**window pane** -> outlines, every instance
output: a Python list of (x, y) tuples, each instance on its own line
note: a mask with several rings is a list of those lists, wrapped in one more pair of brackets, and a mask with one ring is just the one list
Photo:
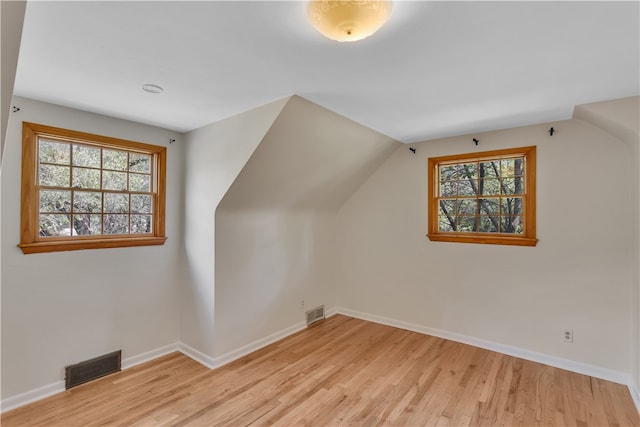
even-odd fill
[(501, 200), (501, 215), (520, 215), (523, 211), (523, 198), (510, 198), (503, 197)]
[(129, 171), (132, 172), (150, 173), (151, 161), (151, 156), (146, 154), (131, 153), (129, 161)]
[(459, 176), (460, 174), (460, 179), (477, 179), (478, 177), (478, 164), (474, 162), (475, 163), (469, 163), (461, 164), (460, 167)]
[(444, 200), (440, 200), (439, 207), (440, 207), (439, 211), (440, 215), (444, 215), (448, 214), (451, 215), (455, 215), (456, 207), (456, 200), (454, 199), (446, 199)]
[(458, 182), (458, 196), (477, 196), (477, 180), (464, 180)]
[(100, 148), (98, 148), (73, 144), (73, 165), (85, 167), (100, 168)]
[(491, 198), (489, 199), (479, 199), (480, 206), (481, 208), (482, 214), (491, 215), (498, 215), (500, 212), (500, 198)]
[(477, 227), (476, 226), (477, 217), (473, 216), (459, 216), (458, 219), (458, 231), (463, 232), (472, 232), (476, 231)]
[[(428, 171), (428, 211), (434, 215), (428, 215), (428, 236), (431, 241), (460, 242), (512, 245), (535, 246), (537, 242), (535, 234), (535, 184), (536, 146), (525, 147), (431, 157), (427, 161), (432, 169)], [(150, 184), (154, 184), (153, 177)]]
[(129, 210), (129, 198), (128, 194), (112, 193), (104, 193), (104, 213), (127, 213)]
[(129, 191), (144, 192), (151, 192), (151, 186), (150, 175), (130, 174), (129, 177)]
[(481, 188), (480, 194), (484, 195), (496, 195), (500, 194), (500, 181), (497, 179), (485, 179), (478, 182)]
[(40, 139), (39, 142), (39, 161), (42, 163), (51, 163), (65, 165), (69, 165), (70, 161), (70, 144), (44, 140)]
[(476, 214), (477, 206), (477, 199), (461, 199), (458, 204), (458, 213), (463, 214), (471, 215), (475, 215)]
[(127, 171), (128, 156), (126, 152), (114, 150), (103, 149), (103, 169), (108, 169), (122, 171)]
[(481, 162), (480, 167), (481, 175), (485, 178), (495, 178), (499, 177), (500, 171), (500, 166), (499, 161), (490, 161), (486, 162)]
[(503, 216), (501, 223), (501, 233), (519, 234), (523, 234), (523, 222), (521, 216)]
[(39, 184), (42, 186), (69, 187), (70, 168), (66, 166), (40, 165), (39, 168)]
[(514, 175), (517, 176), (522, 176), (524, 173), (524, 158), (519, 158), (514, 160)]
[(458, 165), (449, 165), (447, 166), (441, 166), (440, 169), (440, 180), (442, 181), (453, 180), (457, 180), (458, 178)]
[(127, 189), (127, 173), (125, 172), (103, 171), (102, 178), (102, 188), (106, 190), (117, 190), (122, 191)]
[(449, 232), (454, 231), (456, 231), (455, 224), (455, 216), (453, 219), (453, 225), (446, 216), (439, 216), (439, 231)]
[(71, 203), (71, 191), (46, 190), (40, 190), (39, 212), (63, 213), (70, 211)]
[(152, 231), (151, 227), (152, 221), (152, 215), (131, 215), (131, 234), (146, 233), (151, 233)]
[(102, 215), (98, 214), (78, 214), (74, 216), (74, 235), (91, 235), (102, 234), (101, 225)]
[(79, 168), (73, 167), (73, 177), (72, 188), (100, 189), (100, 169), (93, 169)]
[(440, 185), (440, 196), (445, 197), (449, 197), (456, 196), (457, 194), (457, 181), (446, 181)]
[(98, 248), (163, 245), (165, 239), (166, 147), (48, 126), (24, 122), (22, 128), (22, 196), (19, 207), (21, 219), (19, 247), (24, 254)]
[(498, 232), (499, 227), (500, 223), (498, 216), (480, 216), (480, 225), (479, 232)]
[(507, 178), (503, 179), (503, 189), (502, 187), (503, 194), (523, 194), (523, 177), (518, 177), (514, 178)]
[(39, 236), (44, 237), (66, 236), (70, 236), (71, 232), (69, 219), (69, 215), (63, 214), (41, 214), (39, 218)]
[(502, 172), (502, 176), (505, 177), (522, 176), (524, 171), (523, 170), (523, 158), (516, 159), (506, 159), (501, 161)]
[(103, 230), (104, 234), (128, 234), (129, 226), (129, 215), (111, 214), (105, 214), (104, 217), (104, 226)]
[(78, 213), (93, 213), (102, 211), (102, 194), (98, 192), (90, 192), (74, 191), (73, 200), (74, 211)]
[(151, 207), (152, 197), (149, 195), (131, 195), (131, 213), (151, 213)]

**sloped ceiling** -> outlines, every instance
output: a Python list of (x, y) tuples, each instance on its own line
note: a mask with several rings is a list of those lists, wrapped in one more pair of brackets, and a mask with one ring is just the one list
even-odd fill
[(393, 151), (399, 147), (401, 143), (297, 96), (292, 95), (217, 208), (222, 210), (285, 208), (336, 210)]
[(1, 49), (0, 67), (1, 65), (0, 80), (0, 103), (1, 107), (0, 118), (0, 162), (3, 154), (5, 139), (11, 100), (13, 93), (18, 57), (26, 4), (24, 1), (2, 1), (0, 4), (0, 39)]
[(639, 143), (640, 131), (640, 96), (636, 96), (607, 101), (580, 105), (575, 107), (573, 118), (587, 121), (605, 130), (621, 139), (630, 143), (635, 147)]
[[(410, 142), (570, 118), (575, 104), (639, 95), (639, 3), (635, 1), (565, 2), (395, 1), (390, 21), (376, 35), (357, 43), (345, 44), (327, 40), (308, 25), (305, 1), (28, 1), (15, 88), (17, 95), (186, 132), (296, 93), (301, 96), (399, 141)], [(141, 91), (145, 82), (164, 86), (164, 94), (154, 95)]]

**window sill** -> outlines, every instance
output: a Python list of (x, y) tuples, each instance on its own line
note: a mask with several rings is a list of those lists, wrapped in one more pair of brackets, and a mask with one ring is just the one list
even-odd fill
[(116, 248), (125, 247), (146, 246), (163, 245), (167, 238), (165, 237), (143, 237), (141, 238), (120, 238), (93, 240), (86, 239), (74, 241), (44, 241), (20, 244), (18, 246), (24, 254), (42, 253), (51, 252), (68, 251), (90, 249)]
[(536, 246), (538, 241), (536, 238), (500, 236), (496, 236), (481, 234), (460, 235), (440, 234), (428, 234), (427, 237), (431, 241), (465, 243), (486, 244), (508, 245), (521, 246)]

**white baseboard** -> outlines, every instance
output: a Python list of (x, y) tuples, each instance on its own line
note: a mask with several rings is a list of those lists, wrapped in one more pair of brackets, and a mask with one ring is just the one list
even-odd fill
[(134, 356), (123, 359), (121, 365), (122, 370), (127, 369), (132, 367), (155, 359), (168, 354), (175, 352), (180, 351), (180, 344), (181, 343), (177, 342), (163, 347)]
[(51, 384), (13, 396), (2, 400), (0, 404), (0, 408), (2, 413), (12, 410), (25, 405), (45, 398), (63, 391), (65, 390), (65, 381), (61, 380)]
[[(65, 381), (62, 380), (4, 399), (0, 403), (0, 412), (3, 413), (61, 392), (65, 391)], [(121, 366), (122, 370), (124, 370), (145, 362), (152, 360), (170, 353), (180, 350), (179, 343), (175, 343), (147, 352), (134, 356), (122, 359)]]
[(289, 327), (261, 339), (255, 341), (237, 349), (217, 357), (215, 357), (215, 368), (220, 367), (251, 353), (297, 332), (305, 328), (307, 323), (303, 322), (300, 322)]
[[(122, 371), (173, 352), (178, 351), (210, 369), (215, 369), (282, 339), (307, 327), (303, 321), (265, 337), (255, 341), (235, 350), (214, 358), (182, 342), (175, 343), (131, 357), (122, 360)], [(45, 398), (57, 393), (65, 391), (65, 382), (63, 380), (4, 399), (0, 403), (0, 414), (8, 411)], [(326, 312), (327, 318), (337, 312), (333, 309)]]
[(461, 334), (411, 323), (340, 307), (336, 307), (336, 313), (373, 322), (454, 341), (539, 363), (598, 378), (625, 385), (631, 384), (630, 374), (622, 372), (546, 354), (536, 352), (518, 347), (506, 345)]
[(212, 357), (184, 343), (180, 343), (179, 347), (179, 351), (183, 354), (210, 369), (214, 369), (219, 366), (216, 366), (216, 360)]
[[(217, 357), (212, 357), (184, 343), (180, 343), (178, 349), (182, 353), (203, 365), (211, 369), (216, 369), (273, 343), (304, 329), (306, 325), (303, 321), (282, 330), (274, 333), (264, 338), (257, 340), (242, 347)], [(330, 317), (338, 313), (335, 307), (325, 311), (325, 316)]]
[(338, 314), (337, 308), (335, 307), (333, 307), (325, 311), (325, 317), (327, 318), (332, 316), (336, 314)]
[[(640, 395), (629, 374), (596, 366), (489, 341), (465, 335), (420, 325), (340, 307), (334, 307), (326, 311), (326, 317), (330, 317), (336, 314), (341, 314), (356, 318), (450, 340), (528, 360), (614, 382), (627, 385), (636, 407), (640, 412)], [(217, 357), (212, 357), (182, 342), (175, 343), (135, 356), (123, 359), (122, 364), (123, 370), (154, 359), (173, 352), (178, 351), (210, 369), (218, 368), (306, 328), (304, 321), (296, 324), (232, 351)], [(5, 412), (64, 391), (64, 381), (58, 381), (51, 384), (2, 400), (0, 406), (0, 412)]]
[(340, 314), (373, 322), (454, 341), (543, 364), (613, 382), (627, 386), (636, 408), (640, 413), (640, 393), (630, 374), (623, 372), (571, 360), (516, 347), (502, 344), (465, 335), (420, 325), (340, 307), (336, 307), (333, 314)]
[(636, 388), (635, 383), (631, 383), (628, 385), (629, 391), (637, 409), (640, 413), (640, 394), (637, 387)]

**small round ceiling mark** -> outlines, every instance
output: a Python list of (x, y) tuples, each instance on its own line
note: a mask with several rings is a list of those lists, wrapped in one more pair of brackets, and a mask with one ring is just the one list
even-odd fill
[(141, 88), (146, 92), (155, 94), (159, 94), (162, 93), (164, 89), (160, 86), (153, 84), (144, 84)]

